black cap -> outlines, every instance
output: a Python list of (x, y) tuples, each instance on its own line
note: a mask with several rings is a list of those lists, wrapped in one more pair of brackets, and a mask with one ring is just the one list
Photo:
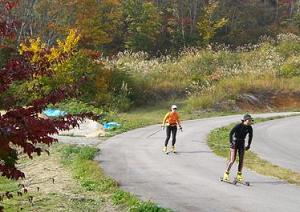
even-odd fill
[(254, 121), (250, 114), (245, 114), (243, 117), (242, 121), (245, 121), (251, 119), (253, 121)]

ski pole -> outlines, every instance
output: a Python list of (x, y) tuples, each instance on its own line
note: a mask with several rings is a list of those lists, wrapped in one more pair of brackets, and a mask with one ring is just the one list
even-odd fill
[(163, 129), (160, 129), (154, 132), (148, 136), (146, 137), (148, 138), (154, 135), (162, 130)]

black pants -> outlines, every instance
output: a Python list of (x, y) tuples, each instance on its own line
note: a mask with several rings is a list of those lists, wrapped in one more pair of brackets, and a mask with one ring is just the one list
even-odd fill
[(239, 158), (238, 171), (241, 172), (242, 172), (244, 157), (245, 149), (244, 145), (240, 145), (242, 146), (237, 146), (239, 147), (235, 148), (235, 156), (238, 151)]
[(232, 166), (236, 159), (236, 155), (238, 151), (239, 156), (239, 160), (238, 169), (239, 172), (242, 172), (244, 156), (245, 151), (245, 147), (244, 144), (238, 144), (240, 145), (232, 146), (231, 145), (230, 152), (230, 159), (227, 167), (227, 171), (229, 172)]
[(166, 134), (167, 136), (165, 142), (165, 146), (167, 146), (172, 132), (172, 146), (174, 146), (176, 142), (177, 126), (167, 126), (166, 129)]

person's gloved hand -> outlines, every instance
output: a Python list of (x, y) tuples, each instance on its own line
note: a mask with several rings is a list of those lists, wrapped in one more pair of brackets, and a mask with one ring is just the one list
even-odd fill
[(246, 151), (250, 149), (250, 146), (248, 144), (245, 148)]
[(163, 125), (161, 127), (163, 131), (165, 129), (165, 125)]
[(182, 132), (182, 126), (179, 126), (179, 128)]

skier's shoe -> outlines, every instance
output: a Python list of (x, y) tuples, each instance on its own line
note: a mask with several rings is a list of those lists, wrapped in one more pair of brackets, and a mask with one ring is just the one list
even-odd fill
[(229, 177), (229, 172), (227, 170), (224, 174), (223, 179), (225, 181), (229, 181), (230, 180)]
[(163, 152), (166, 153), (167, 153), (167, 149), (166, 145), (163, 149)]
[(244, 179), (241, 172), (237, 172), (236, 180), (239, 182), (243, 182), (244, 180)]
[(175, 146), (172, 146), (172, 152), (175, 153), (176, 153), (176, 149)]

